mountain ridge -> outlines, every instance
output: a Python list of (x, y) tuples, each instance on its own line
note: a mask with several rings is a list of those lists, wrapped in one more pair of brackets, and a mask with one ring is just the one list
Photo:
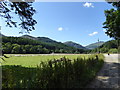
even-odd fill
[(72, 41), (68, 41), (61, 43), (63, 42), (59, 42), (54, 40), (47, 37), (35, 37), (28, 35), (24, 35), (20, 37), (27, 38), (40, 41), (51, 44), (54, 44), (59, 43), (64, 44), (68, 46), (73, 47), (79, 49), (83, 49), (85, 50), (88, 49), (79, 44)]
[[(59, 42), (50, 38), (46, 37), (36, 37), (29, 35), (23, 35), (18, 37), (26, 38), (39, 41), (49, 44), (57, 44), (55, 43), (60, 44), (62, 44), (72, 47), (80, 49), (88, 50), (89, 49), (93, 49), (98, 47), (105, 43), (106, 42), (101, 41), (98, 43), (99, 42), (93, 43), (92, 43), (86, 46), (82, 46), (82, 45), (73, 41)], [(2, 34), (0, 34), (3, 36), (6, 36)]]
[(83, 46), (79, 44), (72, 41), (67, 41), (63, 43), (69, 46), (75, 47), (75, 48), (87, 50), (85, 49), (88, 49)]
[(89, 49), (94, 49), (104, 44), (106, 42), (102, 41), (100, 41), (98, 42), (92, 43), (86, 46), (85, 47)]

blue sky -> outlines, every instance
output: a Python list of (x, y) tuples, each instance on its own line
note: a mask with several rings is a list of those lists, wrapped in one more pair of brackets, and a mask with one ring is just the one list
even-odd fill
[[(56, 40), (60, 42), (71, 41), (73, 41), (80, 44), (84, 46), (92, 43), (97, 42), (97, 41), (99, 37), (100, 41), (107, 41), (111, 39), (105, 34), (105, 30), (102, 28), (103, 26), (102, 24), (105, 20), (104, 10), (113, 8), (111, 5), (105, 2), (91, 2), (93, 3), (87, 2), (52, 2), (46, 3), (40, 2), (36, 2), (34, 3), (33, 4), (34, 8), (38, 11), (37, 12), (34, 16), (34, 17), (37, 21), (38, 22), (36, 26), (35, 25), (36, 30), (31, 32), (27, 35), (29, 35), (37, 37), (48, 37), (54, 40)], [(1, 18), (2, 30), (2, 34), (9, 36), (20, 36), (23, 34), (19, 34), (20, 29), (5, 27), (5, 24)], [(18, 17), (15, 17), (16, 21), (17, 20), (16, 18)]]

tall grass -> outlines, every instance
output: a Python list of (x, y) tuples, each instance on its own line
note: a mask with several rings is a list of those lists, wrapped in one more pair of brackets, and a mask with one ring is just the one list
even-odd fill
[(3, 66), (3, 80), (2, 84), (3, 88), (82, 88), (86, 86), (95, 76), (98, 71), (99, 71), (103, 64), (104, 55), (91, 55), (90, 57), (86, 58), (80, 58), (80, 57), (76, 59), (71, 59), (64, 57), (60, 59), (51, 60), (47, 62), (41, 62), (40, 65), (37, 66), (37, 68), (29, 68), (18, 66)]

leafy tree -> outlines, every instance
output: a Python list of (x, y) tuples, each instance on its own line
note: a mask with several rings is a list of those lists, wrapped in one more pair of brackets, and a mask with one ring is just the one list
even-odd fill
[(25, 45), (25, 47), (26, 53), (30, 53), (30, 50), (32, 46), (30, 45)]
[(36, 46), (37, 50), (35, 50), (39, 53), (42, 53), (42, 46), (40, 45), (38, 45)]
[(20, 53), (21, 53), (25, 54), (26, 52), (25, 46), (23, 45), (21, 45), (21, 48)]
[[(37, 47), (33, 46), (35, 47), (31, 47), (30, 50), (29, 54), (30, 53), (36, 53), (37, 49)], [(37, 53), (38, 53), (38, 52), (37, 51)]]
[[(46, 54), (54, 52), (57, 53), (84, 53), (85, 51), (81, 49), (78, 49), (67, 46), (63, 44), (58, 45), (58, 43), (56, 44), (57, 43), (52, 44), (46, 43), (39, 41), (26, 38), (18, 37), (3, 37), (2, 43), (3, 47), (3, 48), (4, 53), (13, 53), (26, 54), (24, 53), (29, 54), (34, 54), (32, 53), (37, 54), (38, 52), (38, 54), (42, 53), (40, 54)], [(20, 49), (19, 47), (20, 45)]]
[(116, 44), (117, 40), (111, 40), (104, 43), (104, 44), (99, 47), (92, 50), (91, 49), (91, 53), (94, 53), (98, 51), (98, 49), (99, 49), (101, 53), (109, 53), (107, 52), (113, 53), (117, 53), (118, 52), (117, 49), (118, 51), (117, 42)]
[(118, 49), (111, 49), (110, 48), (109, 53), (118, 53)]
[[(15, 26), (13, 27), (18, 27), (19, 25), (22, 29), (27, 30), (27, 32), (34, 30), (35, 30), (34, 25), (37, 23), (36, 20), (33, 19), (33, 15), (34, 15), (36, 11), (35, 10), (32, 6), (32, 1), (30, 2), (25, 2), (25, 0), (19, 0), (19, 2), (11, 2), (14, 0), (9, 0), (11, 1), (7, 2), (3, 0), (3, 1), (0, 2), (0, 9), (1, 7), (0, 12), (0, 17), (4, 18), (7, 26), (11, 27)], [(19, 24), (18, 21), (14, 21), (12, 16), (13, 14), (11, 13), (13, 13), (17, 16), (19, 17)]]
[(12, 45), (14, 46), (12, 50), (13, 51), (11, 52), (16, 54), (20, 52), (20, 45), (16, 44)]
[(12, 45), (9, 41), (7, 44), (6, 42), (3, 46), (3, 52), (6, 53), (11, 53), (12, 49)]
[(47, 53), (48, 55), (49, 51), (49, 50), (45, 48), (43, 48), (43, 53)]
[[(15, 26), (13, 27), (18, 27), (18, 26), (27, 31), (28, 32), (34, 30), (35, 30), (34, 24), (35, 25), (37, 23), (36, 20), (33, 19), (33, 15), (34, 15), (36, 11), (35, 10), (32, 6), (32, 3), (34, 1), (30, 0), (28, 1), (32, 1), (30, 2), (24, 2), (28, 0), (20, 0), (19, 1), (19, 2), (17, 1), (16, 3), (16, 0), (9, 0), (9, 2), (7, 2), (3, 0), (1, 1), (0, 2), (0, 17), (4, 18), (6, 23), (6, 26), (12, 27)], [(11, 13), (13, 13), (18, 16), (20, 22), (18, 24), (18, 21), (14, 21)], [(6, 57), (4, 54), (4, 52), (3, 50), (2, 56)], [(24, 32), (19, 32), (22, 33)]]
[(116, 39), (120, 39), (120, 1), (118, 2), (108, 2), (111, 3), (114, 7), (116, 7), (109, 10), (105, 10), (106, 21), (103, 23), (104, 27), (102, 28), (104, 28), (108, 31), (104, 32), (111, 37), (112, 37)]

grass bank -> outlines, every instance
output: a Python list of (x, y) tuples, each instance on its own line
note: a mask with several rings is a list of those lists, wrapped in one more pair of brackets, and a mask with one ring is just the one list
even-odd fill
[(102, 55), (88, 55), (90, 56), (86, 58), (84, 57), (79, 57), (74, 59), (65, 57), (63, 57), (60, 59), (49, 60), (45, 62), (42, 61), (38, 66), (33, 68), (34, 67), (26, 67), (11, 65), (6, 65), (2, 66), (3, 75), (2, 80), (3, 78), (2, 84), (3, 88), (83, 88), (94, 78), (96, 74), (100, 69), (102, 66), (104, 62), (104, 56)]

